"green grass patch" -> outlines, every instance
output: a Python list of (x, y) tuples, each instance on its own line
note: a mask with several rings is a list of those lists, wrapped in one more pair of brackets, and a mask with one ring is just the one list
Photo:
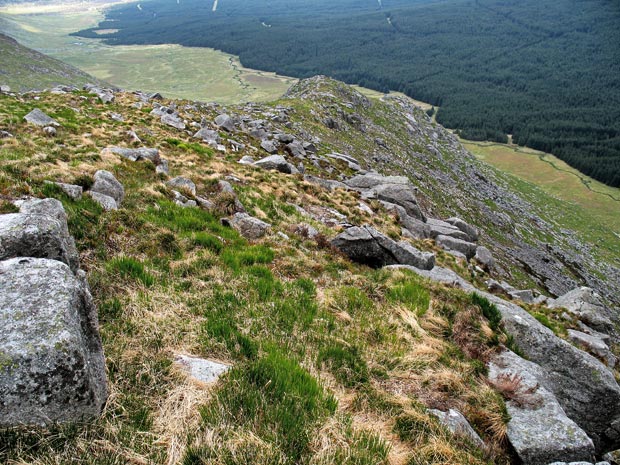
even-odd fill
[(496, 331), (499, 327), (502, 317), (501, 313), (496, 306), (484, 297), (474, 292), (470, 295), (472, 303), (480, 308), (485, 318), (489, 321), (489, 325), (492, 330)]
[(426, 313), (430, 304), (430, 294), (427, 288), (419, 282), (413, 281), (407, 281), (393, 286), (388, 290), (387, 295), (388, 301), (401, 303), (414, 312), (420, 317)]
[(106, 267), (109, 273), (118, 273), (123, 278), (131, 278), (142, 283), (147, 287), (151, 287), (155, 282), (155, 277), (146, 270), (142, 262), (130, 257), (123, 256), (112, 259), (108, 262)]
[(356, 388), (361, 386), (367, 384), (370, 378), (367, 364), (363, 357), (359, 348), (355, 346), (345, 346), (339, 343), (335, 342), (327, 347), (320, 350), (317, 360), (318, 366), (325, 365), (328, 369), (341, 384), (348, 388)]
[(215, 427), (225, 424), (234, 425), (238, 428), (251, 432), (263, 440), (271, 443), (283, 452), (286, 458), (286, 463), (298, 463), (306, 455), (315, 430), (323, 420), (334, 413), (337, 403), (333, 396), (327, 394), (316, 380), (294, 360), (278, 352), (274, 351), (261, 358), (233, 368), (226, 377), (214, 396), (213, 400), (201, 409), (202, 419), (206, 427)]

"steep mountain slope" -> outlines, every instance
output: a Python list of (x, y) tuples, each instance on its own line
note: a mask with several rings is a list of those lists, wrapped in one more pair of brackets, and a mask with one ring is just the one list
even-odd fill
[[(516, 421), (544, 403), (543, 419), (566, 425), (571, 437), (544, 443), (562, 459), (589, 459), (618, 445), (608, 417), (615, 418), (614, 397), (619, 393), (612, 362), (618, 335), (607, 326), (611, 351), (589, 355), (567, 341), (587, 318), (570, 312), (571, 299), (525, 304), (515, 296), (486, 294), (488, 278), (505, 279), (519, 289), (537, 287), (542, 293), (560, 295), (586, 282), (613, 303), (618, 297), (618, 243), (610, 239), (597, 251), (591, 244), (605, 233), (595, 229), (569, 232), (570, 208), (535, 191), (495, 172), (464, 151), (455, 137), (404, 98), (371, 101), (340, 82), (318, 77), (299, 82), (279, 102), (230, 107), (98, 89), (83, 91), (0, 96), (0, 213), (16, 212), (15, 200), (28, 196), (57, 198), (63, 202), (98, 309), (111, 394), (101, 418), (85, 425), (57, 426), (50, 431), (33, 428), (0, 431), (0, 461), (22, 463), (344, 464), (519, 463), (506, 441), (507, 434), (515, 447)], [(332, 239), (365, 226), (388, 247), (400, 246), (399, 252), (434, 254), (435, 271), (369, 267), (352, 261)], [(413, 235), (416, 227), (441, 230), (488, 247), (496, 259), (496, 265), (442, 249), (440, 239)], [(205, 385), (190, 379), (179, 361), (190, 355), (234, 365), (217, 383)], [(104, 210), (94, 193), (98, 170), (108, 170), (125, 188), (117, 209)], [(485, 443), (484, 447), (472, 436), (453, 435), (428, 409), (461, 411)], [(22, 119), (37, 107), (59, 124), (37, 128)], [(78, 185), (91, 193), (74, 199), (48, 180)], [(480, 228), (479, 234), (461, 223), (453, 228), (437, 219), (455, 215)], [(535, 367), (508, 373), (513, 355), (505, 347), (528, 356), (517, 363)], [(373, 193), (362, 186), (377, 180), (391, 183)], [(384, 199), (408, 207), (405, 215)], [(618, 319), (617, 309), (597, 316)], [(283, 156), (251, 164), (273, 153)]]
[(87, 83), (100, 83), (100, 81), (72, 66), (23, 46), (10, 37), (0, 33), (0, 85), (8, 85), (14, 92), (23, 92), (28, 90), (50, 88), (56, 85), (74, 85), (80, 87)]

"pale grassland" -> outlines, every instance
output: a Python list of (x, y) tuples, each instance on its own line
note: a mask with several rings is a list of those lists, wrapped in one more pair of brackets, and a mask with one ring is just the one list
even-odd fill
[(553, 155), (526, 148), (493, 143), (483, 143), (462, 141), (467, 149), (478, 158), (495, 167), (536, 185), (552, 196), (566, 201), (586, 211), (607, 227), (613, 232), (620, 233), (620, 189), (607, 186), (580, 173)]
[[(62, 6), (55, 10), (47, 8), (5, 8), (0, 11), (0, 29), (16, 39), (24, 45), (66, 62), (100, 79), (127, 90), (140, 90), (163, 93), (166, 97), (218, 102), (226, 104), (250, 101), (269, 101), (280, 97), (295, 80), (270, 73), (243, 68), (236, 57), (207, 48), (190, 48), (174, 45), (132, 46), (108, 46), (97, 40), (68, 36), (72, 32), (95, 25), (103, 18), (101, 11), (91, 3), (91, 8)], [(32, 11), (42, 11), (34, 15)]]

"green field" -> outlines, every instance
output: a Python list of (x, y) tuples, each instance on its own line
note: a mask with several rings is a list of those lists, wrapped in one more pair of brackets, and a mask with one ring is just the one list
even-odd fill
[(270, 73), (251, 70), (241, 66), (237, 58), (211, 49), (199, 48), (189, 48), (176, 45), (124, 46), (108, 46), (97, 40), (72, 37), (68, 35), (82, 28), (92, 26), (102, 19), (101, 12), (94, 7), (86, 8), (81, 5), (73, 8), (60, 7), (41, 14), (31, 14), (32, 10), (16, 7), (0, 9), (0, 29), (26, 46), (42, 52), (77, 67), (98, 78), (127, 90), (158, 91), (171, 98), (185, 98), (204, 101), (213, 101), (227, 104), (248, 101), (265, 101), (275, 99), (282, 95), (295, 80)]

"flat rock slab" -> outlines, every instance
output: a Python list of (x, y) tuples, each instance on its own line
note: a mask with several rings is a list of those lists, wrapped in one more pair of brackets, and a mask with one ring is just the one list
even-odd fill
[(396, 242), (370, 226), (350, 227), (331, 241), (332, 245), (341, 251), (354, 261), (374, 268), (378, 268), (390, 265), (401, 264), (409, 265), (417, 268), (430, 269), (434, 268), (434, 254), (420, 251), (406, 242)]
[(0, 426), (8, 427), (25, 424), (49, 425), (55, 422), (80, 421), (99, 415), (108, 395), (103, 352), (98, 330), (97, 312), (85, 282), (74, 275), (67, 265), (58, 261), (33, 258), (16, 258), (0, 262), (0, 385)]
[(156, 165), (160, 164), (160, 159), (159, 150), (155, 148), (144, 148), (146, 147), (132, 149), (132, 148), (113, 147), (109, 147), (101, 151), (112, 153), (118, 155), (131, 161), (138, 161), (142, 159), (148, 160), (152, 162)]
[(24, 115), (24, 120), (29, 123), (34, 125), (43, 127), (46, 126), (59, 126), (56, 120), (50, 117), (38, 108), (36, 108), (33, 110), (25, 116)]
[(460, 253), (464, 255), (467, 259), (471, 259), (476, 255), (477, 245), (464, 240), (449, 236), (440, 235), (435, 238), (438, 245), (447, 250), (451, 251), (455, 251)]
[(217, 381), (221, 375), (227, 372), (232, 366), (210, 360), (201, 358), (183, 355), (177, 355), (176, 362), (189, 376), (202, 383), (211, 383)]
[(567, 461), (582, 460), (591, 461), (594, 457), (594, 446), (591, 440), (575, 422), (568, 418), (554, 395), (540, 384), (544, 377), (544, 371), (537, 365), (527, 361), (509, 351), (504, 351), (493, 358), (489, 364), (489, 378), (492, 384), (509, 398), (506, 406), (511, 419), (508, 424), (508, 439), (523, 462), (529, 465), (546, 465), (554, 461)]
[(283, 173), (287, 174), (291, 174), (293, 172), (292, 167), (283, 156), (277, 155), (271, 155), (255, 162), (254, 165), (267, 170), (276, 170)]

